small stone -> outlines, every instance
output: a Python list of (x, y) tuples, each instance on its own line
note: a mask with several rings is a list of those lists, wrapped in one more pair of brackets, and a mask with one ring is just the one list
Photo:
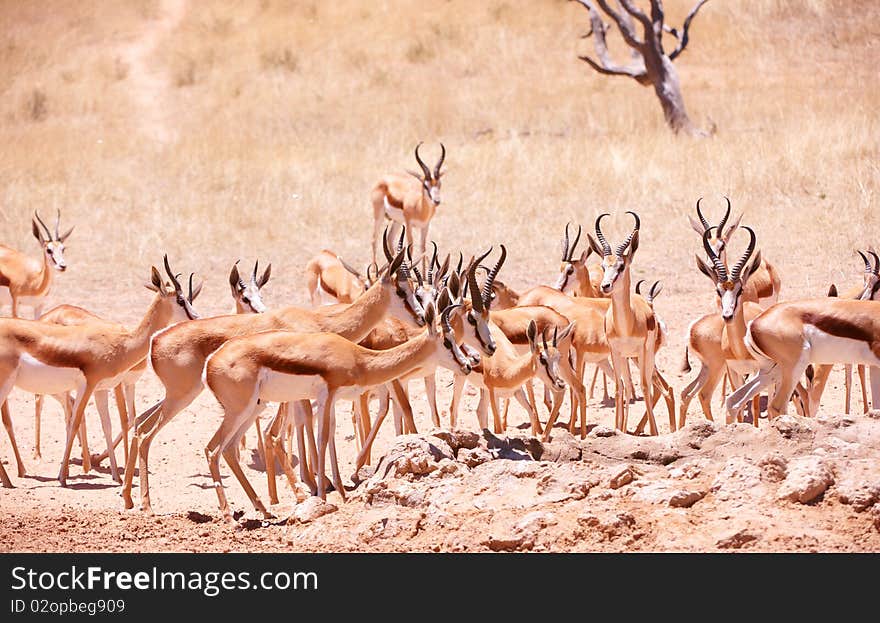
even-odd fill
[(697, 502), (705, 497), (706, 493), (705, 491), (677, 491), (669, 500), (669, 506), (674, 507), (689, 508)]
[(634, 475), (632, 468), (630, 466), (626, 466), (615, 474), (610, 480), (609, 485), (611, 489), (618, 489), (633, 481)]
[(314, 496), (295, 506), (293, 517), (300, 523), (309, 523), (316, 520), (320, 517), (337, 511), (338, 509), (336, 505), (327, 502), (318, 497)]
[(789, 439), (805, 437), (812, 434), (812, 428), (804, 418), (786, 414), (772, 420), (772, 425), (784, 438)]
[(758, 464), (762, 469), (762, 479), (772, 482), (780, 482), (786, 478), (788, 462), (786, 458), (781, 454), (777, 452), (771, 452), (763, 457)]
[(834, 476), (831, 470), (822, 458), (817, 456), (806, 456), (792, 461), (786, 478), (777, 492), (778, 499), (784, 499), (805, 504), (814, 501), (826, 491), (827, 487), (834, 483)]
[(620, 431), (614, 428), (607, 426), (603, 425), (599, 425), (594, 428), (588, 433), (588, 437), (605, 438), (615, 436), (620, 434)]
[(458, 451), (458, 460), (464, 463), (467, 467), (472, 468), (492, 460), (493, 458), (491, 454), (485, 449), (481, 447), (476, 447), (472, 448), (463, 448)]
[(758, 536), (750, 533), (744, 529), (732, 535), (716, 542), (716, 546), (722, 549), (739, 549), (747, 544), (758, 540)]
[(189, 511), (186, 518), (193, 522), (198, 524), (205, 523), (212, 521), (212, 516), (196, 511)]

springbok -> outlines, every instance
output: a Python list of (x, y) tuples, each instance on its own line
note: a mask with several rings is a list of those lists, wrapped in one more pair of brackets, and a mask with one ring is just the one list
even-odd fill
[(157, 293), (137, 328), (131, 330), (109, 323), (91, 323), (75, 326), (64, 326), (29, 320), (0, 319), (0, 403), (4, 404), (14, 385), (33, 394), (59, 394), (76, 390), (76, 398), (67, 428), (67, 437), (58, 480), (65, 487), (69, 471), (69, 460), (75, 433), (80, 427), (86, 406), (93, 392), (99, 389), (111, 389), (120, 383), (127, 372), (147, 355), (151, 336), (163, 328), (179, 321), (198, 318), (189, 300), (199, 292), (193, 289), (190, 277), (190, 299), (184, 292), (165, 255), (164, 266), (171, 283), (164, 282), (155, 266), (151, 268), (151, 281), (145, 286)]
[[(386, 234), (383, 246), (390, 267), (374, 285), (352, 303), (308, 309), (290, 306), (257, 315), (243, 316), (239, 315), (221, 316), (178, 325), (156, 335), (152, 341), (150, 351), (152, 367), (165, 389), (165, 397), (138, 417), (126, 468), (122, 494), (125, 508), (132, 508), (131, 489), (136, 461), (139, 465), (141, 505), (142, 511), (151, 513), (148, 461), (149, 448), (159, 431), (200, 394), (204, 386), (202, 377), (207, 357), (230, 339), (263, 331), (332, 332), (355, 342), (362, 340), (387, 314), (407, 322), (424, 323), (422, 308), (416, 299), (403, 262), (403, 250), (392, 258)], [(286, 455), (282, 456), (284, 446), (276, 446), (273, 451), (279, 453), (282, 465), (286, 465)], [(273, 460), (267, 443), (267, 464)]]
[(435, 326), (434, 304), (429, 303), (424, 315), (426, 328), (421, 335), (389, 350), (377, 351), (366, 349), (334, 333), (295, 333), (287, 331), (272, 331), (231, 339), (208, 358), (205, 369), (206, 383), (224, 410), (223, 421), (207, 445), (205, 452), (223, 516), (229, 521), (233, 521), (225, 495), (219, 471), (219, 461), (222, 456), (246, 492), (256, 510), (266, 518), (272, 517), (253, 489), (239, 466), (234, 445), (242, 430), (246, 430), (266, 401), (290, 402), (316, 399), (318, 416), (316, 477), (319, 497), (326, 498), (324, 482), (325, 456), (328, 450), (334, 485), (344, 500), (345, 493), (338, 467), (335, 449), (335, 402), (340, 399), (355, 399), (368, 388), (389, 382), (430, 361), (466, 374), (470, 371), (470, 361), (459, 349), (448, 323), (449, 307), (441, 314), (440, 331)]
[[(628, 359), (636, 359), (640, 372), (640, 381), (645, 401), (647, 421), (651, 435), (659, 434), (653, 412), (652, 387), (654, 383), (655, 365), (654, 361), (659, 327), (652, 307), (640, 296), (632, 296), (630, 272), (631, 263), (639, 244), (640, 219), (636, 213), (628, 211), (635, 221), (634, 229), (613, 252), (601, 230), (601, 220), (610, 214), (602, 213), (595, 221), (596, 239), (588, 235), (592, 250), (601, 256), (604, 273), (600, 288), (603, 293), (610, 296), (611, 303), (605, 317), (605, 336), (610, 347), (616, 389), (615, 400), (615, 423), (619, 430), (626, 431), (629, 407), (625, 394), (624, 379), (630, 376)], [(676, 430), (674, 407), (669, 413), (670, 431)]]
[[(63, 273), (67, 266), (64, 256), (64, 243), (73, 231), (73, 226), (63, 234), (60, 233), (60, 210), (58, 210), (53, 235), (35, 210), (32, 222), (32, 233), (39, 242), (43, 251), (42, 261), (31, 258), (14, 249), (0, 245), (0, 306), (11, 302), (11, 313), (14, 318), (19, 318), (18, 306), (22, 304), (32, 305), (34, 319), (39, 317), (52, 283), (53, 269)], [(41, 232), (40, 226), (45, 232), (45, 238)]]
[[(709, 246), (722, 263), (727, 266), (727, 250), (728, 244), (734, 233), (739, 227), (743, 214), (741, 213), (727, 226), (731, 211), (731, 204), (729, 198), (725, 197), (726, 205), (726, 212), (717, 226), (712, 226), (702, 213), (700, 205), (702, 198), (697, 200), (696, 209), (699, 221), (688, 215), (689, 222), (694, 230), (702, 237), (708, 231), (715, 230), (715, 234), (709, 233)], [(763, 257), (762, 262), (751, 277), (742, 295), (744, 301), (757, 303), (763, 308), (776, 303), (779, 298), (781, 283), (777, 270)]]
[[(756, 237), (753, 229), (743, 226), (751, 238), (745, 252), (729, 272), (711, 245), (710, 239), (712, 228), (706, 230), (703, 236), (703, 244), (712, 266), (707, 265), (699, 256), (695, 257), (698, 269), (713, 282), (721, 311), (705, 315), (691, 324), (688, 333), (688, 348), (685, 355), (686, 364), (688, 350), (698, 357), (702, 365), (697, 377), (682, 391), (678, 427), (683, 427), (686, 422), (687, 409), (694, 396), (698, 395), (704, 416), (712, 421), (711, 396), (725, 372), (730, 373), (735, 387), (740, 387), (744, 376), (758, 371), (758, 363), (751, 355), (744, 342), (748, 324), (763, 311), (757, 303), (743, 300), (743, 294), (751, 277), (761, 266), (761, 252), (759, 251), (750, 265), (746, 266), (755, 248)], [(757, 427), (759, 418), (758, 405), (753, 403), (752, 413), (753, 423)], [(686, 371), (691, 369), (688, 363)]]
[(262, 313), (266, 311), (266, 307), (262, 300), (261, 290), (269, 280), (271, 273), (271, 262), (266, 268), (262, 275), (258, 277), (259, 260), (256, 259), (250, 281), (246, 282), (242, 279), (238, 270), (238, 262), (237, 260), (230, 271), (229, 282), (232, 296), (235, 302), (234, 313), (238, 314), (251, 313)]
[(376, 264), (377, 248), (383, 223), (386, 219), (404, 226), (407, 233), (407, 244), (413, 244), (413, 231), (418, 230), (420, 234), (419, 246), (421, 257), (425, 258), (426, 246), (431, 221), (440, 203), (441, 169), (446, 153), (445, 146), (440, 142), (441, 154), (433, 170), (424, 163), (419, 154), (420, 142), (415, 149), (415, 158), (422, 172), (418, 173), (410, 170), (406, 172), (417, 180), (417, 184), (404, 176), (395, 174), (387, 174), (376, 183), (371, 192), (374, 222), (372, 252), (372, 261)]
[[(367, 268), (367, 274), (363, 275), (356, 269), (346, 262), (338, 255), (329, 250), (324, 249), (309, 260), (306, 266), (306, 275), (308, 294), (312, 306), (329, 305), (339, 303), (351, 303), (376, 281), (378, 273), (382, 271), (373, 264)], [(371, 274), (371, 270), (375, 270), (375, 274)]]
[[(873, 266), (863, 251), (858, 251), (865, 265), (863, 284), (852, 287), (840, 294), (840, 298), (854, 300), (869, 300), (880, 301), (880, 257), (872, 248), (867, 251), (874, 260)], [(820, 365), (815, 368), (809, 391), (809, 412), (811, 416), (815, 415), (821, 400), (832, 366)], [(851, 410), (852, 394), (852, 365), (848, 363), (845, 367), (845, 413), (849, 414)], [(857, 365), (857, 373), (861, 384), (863, 409), (867, 413), (869, 409), (867, 393), (866, 373), (864, 365)], [(836, 286), (832, 285), (829, 296), (838, 296)]]
[(569, 295), (581, 297), (601, 298), (603, 295), (599, 287), (602, 277), (601, 265), (597, 263), (592, 266), (587, 266), (587, 261), (593, 250), (588, 246), (576, 259), (574, 255), (583, 229), (579, 225), (573, 243), (570, 243), (569, 232), (570, 224), (566, 224), (562, 245), (562, 257), (560, 267), (560, 275), (554, 287), (559, 290)]
[[(849, 300), (830, 297), (826, 298), (775, 304), (763, 312), (750, 323), (744, 342), (760, 365), (760, 372), (727, 398), (726, 405), (728, 423), (732, 420), (746, 402), (769, 385), (775, 384), (776, 388), (768, 406), (768, 419), (786, 412), (787, 403), (800, 378), (809, 364), (861, 364), (874, 367), (880, 366), (880, 301), (862, 300)], [(875, 402), (880, 394), (880, 376), (872, 375), (872, 396)]]

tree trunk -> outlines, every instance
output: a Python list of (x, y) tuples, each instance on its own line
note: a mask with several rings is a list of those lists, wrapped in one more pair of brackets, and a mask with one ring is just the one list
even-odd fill
[(652, 50), (645, 56), (645, 63), (648, 77), (661, 104), (667, 124), (675, 133), (684, 132), (690, 135), (704, 136), (707, 134), (692, 123), (687, 113), (681, 90), (677, 71), (672, 61), (662, 51)]

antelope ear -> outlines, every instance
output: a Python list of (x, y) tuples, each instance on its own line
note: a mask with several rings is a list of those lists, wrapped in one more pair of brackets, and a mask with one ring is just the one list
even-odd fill
[(690, 224), (694, 231), (702, 237), (705, 231), (700, 222), (696, 220), (693, 216), (687, 215)]
[(259, 288), (263, 288), (268, 281), (271, 275), (271, 264), (270, 262), (260, 278), (258, 279), (257, 284)]
[(44, 243), (41, 233), (36, 220), (32, 220), (32, 232), (35, 238), (42, 244)]
[(838, 297), (839, 295), (838, 290), (835, 284), (832, 283), (829, 288), (827, 295), (829, 297)]
[(435, 318), (435, 306), (430, 300), (424, 309), (424, 316), (425, 324), (428, 330), (431, 335), (436, 335)]
[(235, 290), (241, 290), (241, 280), (239, 272), (237, 267), (238, 261), (236, 261), (232, 268), (230, 272), (229, 279), (229, 285)]
[(202, 290), (203, 284), (204, 286), (204, 281), (200, 281), (196, 287), (193, 290), (191, 298), (189, 300), (190, 303), (194, 302), (195, 300), (199, 295)]
[(535, 342), (537, 333), (537, 328), (536, 324), (534, 320), (530, 320), (527, 329), (527, 336), (529, 344), (530, 350), (533, 354), (537, 351), (537, 347)]
[(627, 255), (627, 261), (629, 262), (635, 254), (638, 248), (639, 244), (639, 230), (635, 230), (632, 240), (629, 246), (629, 251)]
[(695, 258), (698, 268), (702, 273), (713, 281), (713, 283), (718, 283), (718, 276), (716, 272), (713, 268), (709, 266), (697, 255), (695, 255)]
[(584, 251), (582, 251), (579, 261), (581, 264), (585, 264), (590, 255), (593, 251), (592, 247), (588, 246)]
[(155, 292), (162, 292), (162, 283), (161, 276), (159, 272), (155, 266), (151, 266), (151, 279), (150, 283), (146, 283), (144, 284), (146, 288)]
[(759, 250), (755, 255), (752, 261), (747, 270), (740, 279), (744, 283), (756, 272), (760, 265), (762, 259), (761, 256), (761, 251)]
[(461, 284), (459, 275), (454, 271), (450, 276), (447, 285), (451, 296), (453, 300), (458, 300), (460, 296), (461, 292)]
[(575, 321), (571, 321), (568, 325), (562, 332), (558, 334), (556, 342), (557, 344), (567, 338), (573, 329), (575, 325)]
[(604, 257), (604, 251), (598, 243), (591, 234), (587, 233), (587, 237), (589, 242), (590, 249), (600, 257)]
[(740, 213), (736, 219), (728, 226), (726, 231), (722, 235), (725, 244), (727, 244), (736, 230), (739, 228), (740, 223), (744, 213)]
[(439, 309), (444, 309), (451, 304), (449, 291), (447, 288), (443, 288), (440, 294), (437, 299), (437, 305)]
[(60, 242), (64, 243), (66, 240), (71, 234), (75, 227), (76, 226), (72, 226), (67, 232), (61, 235), (58, 239)]

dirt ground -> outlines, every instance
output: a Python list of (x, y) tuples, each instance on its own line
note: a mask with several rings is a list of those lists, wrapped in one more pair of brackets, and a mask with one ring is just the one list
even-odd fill
[[(412, 149), (421, 140), (433, 158), (444, 141), (443, 200), (430, 231), (443, 253), (471, 253), (504, 242), (510, 255), (499, 277), (517, 290), (556, 281), (560, 238), (567, 222), (589, 229), (603, 211), (612, 243), (630, 231), (629, 209), (642, 216), (641, 242), (632, 266), (633, 279), (663, 280), (655, 309), (670, 331), (657, 363), (677, 395), (698, 372), (679, 373), (688, 325), (714, 308), (714, 288), (693, 265), (701, 243), (686, 221), (698, 196), (712, 221), (721, 218), (723, 194), (758, 234), (758, 247), (780, 272), (783, 300), (824, 296), (833, 281), (843, 290), (861, 282), (863, 266), (854, 250), (878, 244), (880, 93), (876, 86), (878, 2), (804, 2), (707, 3), (694, 25), (688, 51), (676, 61), (692, 120), (718, 133), (701, 142), (671, 135), (649, 87), (592, 73), (576, 56), (592, 52), (587, 15), (576, 3), (542, 0), (339, 2), (141, 0), (123, 3), (83, 0), (76, 3), (0, 2), (0, 94), (0, 242), (38, 258), (30, 221), (36, 208), (47, 218), (62, 209), (62, 228), (77, 226), (65, 249), (68, 271), (55, 277), (46, 309), (65, 302), (134, 326), (150, 300), (141, 283), (166, 252), (176, 269), (206, 279), (196, 307), (203, 316), (229, 312), (227, 276), (233, 261), (274, 265), (264, 299), (269, 308), (307, 303), (303, 270), (310, 256), (328, 247), (356, 266), (367, 266), (372, 223), (368, 194), (380, 175), (414, 166)], [(420, 381), (411, 387), (419, 436), (396, 439), (388, 421), (374, 445), (375, 475), (364, 469), (344, 504), (337, 493), (299, 506), (281, 477), (276, 522), (256, 523), (248, 499), (225, 465), (220, 466), (232, 506), (245, 513), (242, 530), (222, 523), (203, 450), (220, 421), (219, 407), (205, 392), (158, 435), (150, 456), (153, 516), (126, 510), (105, 463), (87, 474), (74, 464), (66, 489), (56, 482), (63, 441), (62, 410), (49, 399), (42, 424), (42, 460), (32, 458), (34, 397), (14, 389), (9, 406), (28, 474), (18, 478), (7, 436), (0, 431), (0, 456), (16, 488), (0, 490), (0, 551), (879, 551), (880, 419), (845, 415), (843, 380), (839, 369), (832, 374), (818, 417), (728, 427), (707, 425), (695, 400), (685, 430), (669, 435), (665, 407), (659, 406), (657, 439), (613, 434), (613, 407), (598, 396), (589, 403), (587, 440), (571, 439), (560, 426), (549, 445), (526, 440), (528, 417), (514, 404), (507, 434), (497, 438), (477, 432), (474, 391), (466, 391), (455, 436), (433, 431)], [(338, 405), (337, 437), (343, 476), (350, 478), (356, 448), (347, 404)], [(267, 503), (265, 475), (249, 430), (244, 472)], [(136, 389), (140, 413), (163, 397), (160, 383), (149, 372)], [(669, 24), (679, 28), (693, 0), (666, 0)], [(438, 384), (443, 422), (448, 424), (451, 374), (442, 371)], [(97, 414), (92, 406), (87, 414), (91, 451), (104, 449)], [(732, 240), (732, 258), (747, 244), (742, 231)], [(645, 409), (634, 404), (631, 427)]]
[[(340, 404), (337, 428), (342, 472), (350, 488), (346, 503), (333, 491), (324, 506), (315, 499), (297, 507), (284, 479), (277, 479), (281, 504), (272, 508), (278, 522), (259, 522), (240, 486), (223, 466), (224, 480), (233, 508), (245, 513), (237, 530), (221, 520), (202, 449), (221, 419), (211, 394), (204, 394), (160, 434), (151, 454), (151, 483), (155, 517), (123, 509), (118, 487), (111, 479), (105, 463), (87, 474), (74, 465), (67, 489), (55, 481), (62, 440), (60, 407), (52, 403), (43, 414), (43, 460), (31, 459), (33, 398), (15, 392), (12, 402), (17, 436), (27, 462), (28, 476), (17, 478), (6, 439), (0, 447), (16, 488), (0, 490), (4, 510), (0, 540), (1, 551), (473, 551), (512, 550), (557, 551), (706, 551), (736, 549), (767, 551), (880, 551), (880, 418), (867, 416), (836, 416), (843, 389), (833, 385), (826, 394), (829, 405), (816, 420), (786, 416), (771, 423), (762, 418), (758, 430), (747, 424), (727, 426), (710, 423), (692, 410), (686, 429), (654, 438), (617, 434), (610, 428), (614, 408), (591, 400), (589, 435), (583, 442), (559, 426), (547, 445), (529, 439), (525, 413), (512, 406), (510, 431), (501, 437), (476, 432), (474, 392), (466, 391), (462, 432), (432, 431), (426, 404), (414, 382), (414, 403), (420, 435), (395, 438), (389, 420), (376, 442), (373, 467), (363, 467), (357, 487), (351, 481), (355, 445), (347, 405)], [(266, 502), (265, 472), (250, 431), (244, 470)], [(144, 409), (161, 395), (157, 380), (149, 377), (139, 388), (138, 407)], [(92, 453), (102, 448), (96, 414), (88, 410)], [(449, 402), (448, 372), (441, 372), (441, 406)], [(667, 430), (664, 408), (659, 409), (661, 432)], [(640, 401), (631, 408), (639, 416), (644, 409)]]

